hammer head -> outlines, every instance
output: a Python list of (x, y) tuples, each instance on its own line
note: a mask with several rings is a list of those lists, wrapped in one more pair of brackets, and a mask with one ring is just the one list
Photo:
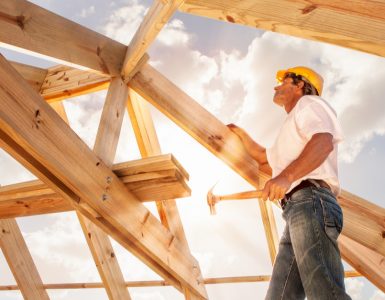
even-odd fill
[(215, 195), (212, 192), (215, 186), (215, 184), (209, 191), (207, 195), (207, 202), (209, 206), (211, 215), (215, 215), (216, 213), (216, 211), (215, 206), (218, 201), (219, 203), (219, 198)]

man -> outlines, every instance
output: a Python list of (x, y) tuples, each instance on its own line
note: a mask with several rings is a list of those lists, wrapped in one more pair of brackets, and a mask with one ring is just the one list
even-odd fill
[(274, 265), (272, 277), (266, 298), (270, 300), (297, 300), (306, 298), (310, 300), (351, 299), (345, 292), (344, 281), (344, 272), (336, 239), (342, 229), (342, 212), (336, 198), (340, 190), (338, 179), (337, 160), (337, 145), (342, 139), (341, 129), (334, 111), (320, 96), (322, 92), (323, 80), (321, 76), (307, 67), (296, 67), (277, 72), (277, 80), (281, 84), (275, 87), (274, 103), (284, 108), (288, 115), (272, 148), (266, 149), (255, 142), (244, 130), (233, 124), (227, 126), (239, 136), (249, 154), (259, 163), (262, 170), (272, 171), (272, 179), (266, 182), (262, 192), (262, 199), (279, 200), (282, 207), (286, 226), (280, 242), (278, 254)]

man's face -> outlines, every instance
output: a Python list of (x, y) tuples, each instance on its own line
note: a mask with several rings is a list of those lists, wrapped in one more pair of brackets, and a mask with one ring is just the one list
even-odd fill
[(293, 84), (293, 79), (288, 77), (283, 80), (282, 84), (278, 85), (274, 88), (275, 92), (273, 99), (274, 103), (275, 103), (280, 106), (285, 106), (289, 104), (295, 100), (295, 95), (297, 91), (298, 88), (299, 87)]

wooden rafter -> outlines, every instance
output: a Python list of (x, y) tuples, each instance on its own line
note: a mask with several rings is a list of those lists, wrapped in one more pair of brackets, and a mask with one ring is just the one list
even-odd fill
[[(0, 56), (0, 97), (2, 109), (0, 113), (0, 137), (3, 148), (64, 197), (70, 200), (84, 214), (100, 226), (114, 238), (150, 266), (153, 270), (173, 284), (176, 288), (181, 289), (181, 285), (186, 286), (202, 298), (207, 298), (200, 279), (194, 277), (191, 271), (196, 265), (195, 260), (181, 251), (182, 248), (179, 241), (163, 227), (123, 184), (116, 176), (76, 135), (65, 123), (32, 88), (25, 84), (23, 79), (4, 58)], [(64, 139), (67, 147), (61, 147)]]
[[(79, 221), (99, 274), (102, 280), (107, 294), (110, 300), (131, 300), (130, 294), (125, 286), (123, 274), (118, 263), (117, 259), (110, 240), (107, 234), (95, 224), (82, 215), (81, 213), (77, 212)], [(128, 88), (119, 77), (115, 77), (110, 84), (103, 110), (94, 147), (94, 151), (104, 162), (108, 167), (112, 166), (115, 155), (117, 145), (125, 108), (128, 96)], [(56, 102), (51, 105), (64, 121), (68, 124), (68, 119), (62, 102)]]
[(367, 278), (375, 285), (385, 293), (385, 256), (377, 253), (374, 251), (351, 239), (343, 235), (339, 239), (339, 246), (344, 260), (354, 267), (360, 273)]
[(113, 76), (119, 75), (127, 48), (126, 46), (105, 36), (42, 8), (25, 0), (2, 0), (0, 3), (0, 44), (3, 46), (8, 46), (15, 50), (25, 51), (26, 50), (74, 65), (81, 66), (95, 71)]
[[(130, 90), (130, 95), (127, 107), (128, 111), (142, 157), (146, 157), (154, 155), (161, 155), (161, 149), (151, 115), (148, 107), (148, 103), (132, 90)], [(176, 236), (183, 246), (187, 254), (191, 252), (190, 251), (176, 203), (174, 199), (172, 199), (165, 201), (156, 201), (158, 211), (162, 224), (166, 226), (170, 231), (170, 232)], [(186, 299), (194, 299), (194, 295), (186, 288), (184, 292)], [(201, 271), (197, 262), (197, 268), (193, 271), (197, 273), (199, 277), (202, 277)]]
[(384, 16), (385, 6), (384, 1), (368, 0), (339, 1), (331, 0), (298, 0), (294, 1), (286, 0), (274, 0), (270, 1), (256, 0), (229, 0), (225, 1), (205, 0), (186, 0), (180, 9), (184, 12), (225, 21), (249, 26), (260, 29), (282, 33), (299, 37), (333, 44), (378, 55), (385, 56), (385, 20)]
[(49, 298), (34, 262), (25, 242), (21, 232), (15, 220), (13, 219), (0, 220), (0, 245), (5, 257), (12, 272), (24, 299), (31, 300), (40, 299), (44, 300)]
[(135, 69), (138, 64), (149, 47), (163, 27), (168, 21), (184, 0), (155, 0), (153, 4), (148, 11), (138, 30), (137, 30), (128, 47), (127, 50), (122, 69), (122, 74), (124, 77), (126, 82), (130, 80), (134, 74)]
[[(250, 183), (257, 188), (259, 187), (258, 176), (259, 171), (257, 162), (249, 156), (238, 140), (228, 128), (191, 98), (153, 68), (149, 65), (145, 65), (137, 75), (131, 80), (130, 85), (135, 91), (165, 114), (179, 126), (215, 155), (221, 159)], [(271, 260), (274, 261), (278, 247), (278, 237), (272, 210), (271, 203), (260, 201), (261, 214), (268, 242)]]

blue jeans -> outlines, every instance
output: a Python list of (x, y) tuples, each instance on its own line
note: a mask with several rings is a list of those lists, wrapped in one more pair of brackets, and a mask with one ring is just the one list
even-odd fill
[(337, 300), (352, 299), (345, 293), (344, 278), (344, 271), (336, 239), (342, 230), (342, 212), (340, 207), (331, 191), (325, 188), (307, 187), (294, 193), (288, 201), (283, 212), (283, 217), (287, 223), (280, 242), (278, 254), (273, 269), (271, 281), (265, 300), (297, 300), (306, 298), (310, 300)]

